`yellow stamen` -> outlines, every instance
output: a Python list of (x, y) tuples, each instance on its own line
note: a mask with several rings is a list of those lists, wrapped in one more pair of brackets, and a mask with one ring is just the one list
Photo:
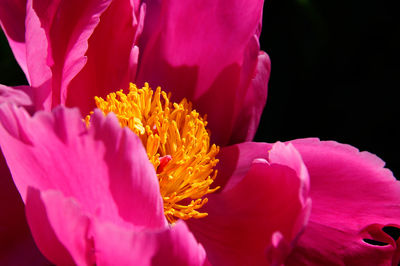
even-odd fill
[[(164, 212), (167, 219), (170, 223), (174, 223), (177, 219), (201, 218), (208, 215), (198, 211), (208, 200), (205, 195), (215, 191), (220, 187), (210, 188), (216, 176), (217, 172), (214, 168), (218, 161), (215, 157), (219, 151), (219, 147), (214, 144), (210, 146), (210, 138), (209, 133), (206, 129), (206, 117), (202, 118), (196, 111), (192, 109), (192, 104), (184, 98), (179, 104), (170, 102), (170, 95), (168, 95), (158, 87), (155, 92), (145, 83), (144, 87), (139, 89), (131, 82), (128, 95), (121, 90), (115, 93), (110, 93), (105, 100), (99, 97), (95, 97), (97, 107), (102, 110), (105, 115), (111, 112), (115, 113), (122, 127), (128, 127), (139, 136), (147, 152), (148, 157), (156, 170), (160, 186), (160, 190), (164, 203)], [(90, 115), (85, 118), (89, 125)]]

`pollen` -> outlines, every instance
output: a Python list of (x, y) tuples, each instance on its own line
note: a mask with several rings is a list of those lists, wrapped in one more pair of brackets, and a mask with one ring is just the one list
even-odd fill
[[(210, 131), (206, 129), (207, 124), (206, 116), (201, 117), (197, 111), (192, 108), (192, 104), (185, 98), (179, 103), (172, 103), (170, 99), (171, 95), (163, 91), (158, 87), (154, 92), (146, 82), (144, 87), (139, 89), (136, 85), (131, 83), (127, 95), (121, 90), (107, 95), (105, 100), (99, 97), (95, 97), (96, 106), (106, 115), (111, 112), (115, 113), (122, 127), (129, 127), (141, 140), (146, 150), (149, 160), (153, 165), (157, 174), (164, 205), (164, 213), (169, 223), (174, 224), (178, 219), (201, 218), (208, 214), (199, 210), (208, 200), (205, 196), (216, 191), (220, 187), (210, 188), (218, 173), (214, 169), (219, 160), (215, 158), (219, 151), (219, 147), (214, 144), (210, 145)], [(85, 119), (88, 126), (90, 122), (90, 114)]]

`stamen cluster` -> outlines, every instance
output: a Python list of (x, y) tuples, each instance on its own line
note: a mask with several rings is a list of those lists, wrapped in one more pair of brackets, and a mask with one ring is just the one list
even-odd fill
[[(139, 136), (146, 150), (149, 159), (156, 171), (160, 186), (160, 190), (164, 203), (164, 212), (167, 219), (170, 223), (174, 223), (177, 219), (201, 218), (208, 214), (197, 211), (208, 201), (204, 196), (217, 190), (219, 188), (209, 188), (216, 176), (217, 172), (214, 168), (219, 160), (215, 158), (219, 151), (219, 147), (215, 145), (210, 145), (210, 135), (206, 128), (206, 117), (201, 117), (198, 112), (192, 109), (192, 104), (184, 98), (179, 104), (170, 102), (170, 95), (168, 95), (158, 87), (155, 92), (145, 83), (144, 87), (139, 89), (131, 82), (128, 95), (121, 91), (107, 95), (106, 100), (99, 97), (95, 97), (97, 107), (102, 110), (105, 115), (111, 112), (115, 113), (122, 127), (128, 127)], [(89, 123), (90, 115), (85, 119)]]

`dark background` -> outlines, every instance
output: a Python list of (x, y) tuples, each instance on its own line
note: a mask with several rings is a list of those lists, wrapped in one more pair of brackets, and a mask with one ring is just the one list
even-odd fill
[[(272, 61), (272, 70), (267, 103), (255, 141), (274, 142), (306, 137), (318, 137), (324, 140), (334, 140), (355, 146), (361, 150), (367, 150), (380, 156), (399, 179), (400, 169), (398, 161), (400, 153), (398, 121), (399, 123), (399, 98), (396, 94), (400, 87), (400, 26), (399, 7), (393, 4), (397, 1), (369, 0), (270, 0), (265, 3), (263, 27), (261, 42), (262, 49), (268, 52)], [(3, 34), (0, 32), (0, 83), (10, 85), (26, 84), (24, 76), (13, 58)]]
[(339, 142), (351, 144), (361, 150), (368, 150), (383, 159), (396, 176), (400, 178), (399, 112), (400, 66), (400, 8), (394, 4), (400, 1), (364, 0), (270, 0), (265, 3), (261, 47), (271, 56), (272, 68), (267, 104), (255, 140), (271, 142), (306, 137), (318, 137), (324, 140), (335, 140)]

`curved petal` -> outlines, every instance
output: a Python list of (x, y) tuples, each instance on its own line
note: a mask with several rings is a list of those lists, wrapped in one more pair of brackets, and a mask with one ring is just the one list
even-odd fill
[(212, 132), (212, 141), (222, 146), (227, 144), (232, 133), (235, 115), (243, 100), (241, 97), (244, 92), (241, 88), (241, 72), (245, 62), (257, 60), (258, 53), (249, 53), (255, 58), (251, 59), (245, 58), (247, 46), (253, 39), (258, 28), (262, 13), (263, 1), (259, 0), (246, 1), (242, 0), (226, 1), (227, 0), (191, 1), (168, 0), (170, 1), (146, 1), (147, 7), (144, 30), (138, 47), (143, 51), (140, 56), (137, 82), (141, 85), (144, 82), (148, 82), (154, 86), (162, 86), (164, 90), (173, 92), (173, 100), (178, 101), (185, 97), (192, 101), (196, 109), (203, 114), (208, 114), (209, 126)]
[(97, 217), (84, 212), (80, 204), (73, 198), (66, 198), (58, 191), (41, 191), (31, 188), (28, 193), (27, 202), (27, 217), (35, 239), (43, 253), (54, 263), (58, 265), (137, 265), (203, 265), (205, 254), (203, 247), (197, 242), (186, 226), (184, 222), (179, 222), (174, 226), (155, 231), (137, 231), (127, 227), (122, 227), (102, 220)]
[[(400, 182), (395, 179), (390, 171), (384, 168), (384, 162), (377, 157), (367, 152), (360, 152), (351, 146), (329, 141), (320, 141), (316, 139), (304, 139), (291, 142), (301, 154), (310, 175), (311, 188), (310, 195), (313, 201), (313, 207), (309, 224), (305, 230), (291, 256), (288, 265), (296, 265), (322, 262), (326, 265), (352, 264), (363, 265), (390, 265), (393, 259), (399, 251), (399, 247), (391, 237), (385, 233), (384, 226), (392, 226), (400, 228)], [(384, 246), (373, 245), (362, 239), (369, 239), (384, 242)], [(397, 265), (398, 257), (393, 261), (393, 265)]]
[(50, 46), (49, 41), (46, 36), (46, 31), (42, 27), (42, 23), (38, 15), (33, 7), (33, 0), (27, 0), (25, 24), (26, 60), (28, 76), (27, 77), (33, 90), (32, 92), (34, 104), (37, 109), (43, 108), (45, 103), (48, 105), (51, 100), (51, 85), (52, 72), (50, 66), (47, 64), (50, 57)]
[(93, 32), (99, 21), (100, 14), (108, 7), (111, 0), (92, 0), (88, 1), (68, 0), (58, 0), (54, 1), (44, 0), (28, 0), (27, 6), (26, 29), (26, 35), (27, 63), (31, 84), (35, 89), (35, 102), (38, 109), (49, 109), (65, 102), (66, 92), (66, 88), (71, 80), (82, 68), (86, 62), (87, 41)]
[(28, 185), (41, 190), (50, 189), (60, 190), (67, 197), (72, 196), (80, 202), (84, 210), (90, 213), (95, 213), (103, 219), (119, 224), (131, 223), (137, 227), (156, 228), (164, 227), (166, 222), (163, 212), (163, 205), (159, 190), (159, 185), (154, 168), (149, 161), (140, 139), (129, 129), (122, 129), (114, 115), (105, 116), (99, 111), (95, 111), (91, 121), (91, 125), (88, 131), (77, 109), (72, 110), (61, 107), (57, 108), (51, 113), (42, 111), (36, 113), (34, 117), (30, 117), (22, 108), (18, 108), (12, 105), (2, 104), (0, 108), (0, 144), (16, 185), (24, 200), (26, 199)]
[(203, 265), (206, 255), (203, 248), (196, 240), (192, 234), (188, 229), (184, 222), (180, 221), (170, 228), (154, 232), (137, 232), (108, 224), (95, 221), (92, 231), (93, 237), (95, 243), (97, 263), (100, 265), (191, 265)]
[(31, 87), (27, 86), (22, 86), (10, 87), (3, 85), (0, 84), (0, 103), (5, 103), (5, 102), (14, 104), (18, 106), (23, 106), (26, 108), (30, 108), (33, 104), (31, 96), (27, 93), (31, 90)]
[(250, 141), (253, 139), (258, 128), (259, 122), (267, 100), (268, 84), (271, 68), (271, 63), (269, 57), (266, 53), (261, 51), (258, 56), (257, 64), (254, 72), (246, 76), (251, 79), (246, 84), (244, 91), (243, 99), (244, 99), (241, 107), (237, 109), (238, 113), (235, 122), (232, 135), (229, 143), (239, 143), (243, 141)]
[[(24, 205), (18, 192), (18, 191), (13, 183), (11, 176), (3, 156), (0, 152), (0, 212), (2, 215), (0, 219), (0, 265), (48, 265), (47, 261), (39, 251), (36, 246), (33, 240), (25, 218)], [(25, 254), (22, 257), (21, 254)]]
[(226, 190), (230, 187), (234, 186), (242, 180), (246, 176), (255, 158), (268, 160), (268, 151), (272, 149), (272, 144), (264, 143), (248, 142), (225, 147), (223, 147), (218, 155), (219, 162), (217, 165), (218, 173), (217, 177), (212, 185), (224, 187)]
[[(0, 152), (0, 212), (2, 214), (0, 221), (0, 265), (12, 265), (12, 264), (27, 265), (34, 262), (38, 264), (42, 263), (46, 261), (37, 249), (34, 243), (27, 225), (24, 213), (24, 204), (14, 184), (9, 170), (2, 152)], [(24, 91), (29, 86), (20, 86), (14, 88), (0, 85), (0, 103), (12, 103), (21, 106), (28, 107), (32, 105), (32, 100)], [(26, 256), (19, 256), (22, 252)]]
[(24, 72), (26, 77), (27, 77), (29, 81), (29, 74), (27, 70), (26, 55), (25, 32), (26, 1), (27, 0), (2, 0), (0, 3), (0, 24), (7, 38), (14, 55), (21, 68)]
[(269, 153), (269, 161), (255, 158), (245, 177), (235, 186), (228, 185), (220, 194), (209, 195), (209, 200), (203, 210), (209, 214), (206, 218), (196, 220), (192, 219), (187, 221), (190, 228), (196, 237), (205, 247), (209, 261), (214, 265), (261, 265), (282, 263), (291, 248), (291, 244), (307, 222), (311, 203), (308, 197), (305, 184), (308, 180), (308, 173), (303, 171), (299, 175), (296, 169), (305, 169), (300, 156), (293, 146), (276, 143)]
[(89, 225), (89, 218), (83, 214), (79, 204), (70, 198), (64, 198), (60, 192), (51, 190), (42, 192), (34, 188), (30, 187), (28, 190), (26, 200), (26, 216), (34, 238), (39, 248), (49, 260), (58, 265), (93, 265), (92, 257), (88, 256), (90, 249), (90, 243), (86, 236)]
[(95, 106), (94, 96), (104, 97), (109, 93), (121, 89), (127, 89), (130, 83), (134, 80), (138, 58), (137, 47), (135, 48), (136, 39), (140, 33), (144, 18), (144, 10), (143, 5), (138, 14), (135, 14), (134, 9), (139, 7), (134, 7), (131, 0), (112, 1), (107, 10), (101, 15), (99, 24), (95, 29), (88, 42), (87, 59), (87, 63), (75, 78), (73, 79), (68, 87), (67, 96), (67, 106), (78, 106), (82, 113), (89, 113)]

